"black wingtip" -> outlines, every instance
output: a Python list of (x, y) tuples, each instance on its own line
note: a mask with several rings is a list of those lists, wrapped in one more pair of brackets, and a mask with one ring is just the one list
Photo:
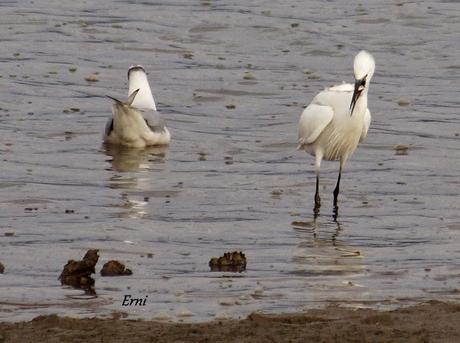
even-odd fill
[(108, 95), (105, 96), (119, 104), (123, 104), (121, 101), (115, 98)]
[(127, 102), (128, 105), (131, 105), (133, 102), (136, 96), (140, 90), (140, 88), (139, 88), (135, 90), (129, 95)]

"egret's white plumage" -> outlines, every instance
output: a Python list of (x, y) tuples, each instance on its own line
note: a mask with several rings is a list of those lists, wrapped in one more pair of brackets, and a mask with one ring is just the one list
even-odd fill
[(164, 121), (156, 110), (156, 106), (154, 100), (146, 74), (143, 67), (138, 65), (130, 68), (128, 72), (129, 96), (127, 101), (123, 102), (113, 98), (114, 102), (112, 106), (112, 117), (107, 121), (104, 137), (104, 142), (111, 144), (117, 144), (134, 148), (143, 148), (147, 146), (169, 144), (170, 140), (170, 133)]
[(375, 69), (375, 62), (372, 56), (366, 51), (361, 51), (355, 56), (354, 64), (355, 85), (349, 84), (342, 84), (328, 88), (316, 95), (310, 104), (301, 115), (298, 128), (298, 137), (299, 149), (303, 149), (315, 157), (316, 181), (315, 209), (319, 211), (320, 199), (318, 190), (320, 165), (322, 160), (340, 160), (340, 168), (338, 180), (334, 193), (334, 206), (336, 206), (342, 168), (357, 146), (367, 135), (371, 119), (371, 115), (368, 108), (367, 99), (369, 84)]

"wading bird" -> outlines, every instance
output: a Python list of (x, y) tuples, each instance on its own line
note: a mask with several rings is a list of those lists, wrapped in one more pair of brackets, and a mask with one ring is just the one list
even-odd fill
[(138, 148), (143, 148), (147, 146), (169, 144), (170, 140), (170, 133), (164, 121), (156, 110), (156, 106), (154, 100), (144, 68), (139, 65), (129, 68), (128, 72), (129, 96), (127, 101), (123, 102), (114, 98), (108, 97), (115, 101), (112, 107), (112, 116), (107, 122), (103, 139), (105, 143), (122, 145), (127, 147)]
[(298, 127), (298, 149), (302, 149), (315, 157), (316, 187), (314, 212), (318, 213), (321, 205), (319, 191), (319, 183), (320, 165), (322, 160), (340, 160), (340, 168), (336, 186), (334, 190), (334, 209), (338, 210), (337, 201), (342, 170), (347, 160), (362, 140), (366, 137), (371, 120), (371, 116), (368, 106), (368, 96), (369, 85), (375, 69), (375, 60), (367, 51), (360, 51), (354, 58), (354, 68), (355, 84), (342, 84), (328, 88), (316, 95), (314, 99), (301, 115)]

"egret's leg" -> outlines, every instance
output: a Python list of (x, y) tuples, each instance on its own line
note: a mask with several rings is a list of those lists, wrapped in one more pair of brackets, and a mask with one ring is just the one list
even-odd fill
[(340, 164), (339, 173), (336, 186), (333, 193), (334, 195), (334, 199), (333, 204), (336, 210), (337, 208), (338, 210), (337, 200), (339, 192), (341, 176), (342, 168), (342, 161)]
[(318, 209), (321, 205), (321, 201), (319, 193), (319, 173), (317, 173), (316, 178), (316, 183), (315, 200), (315, 207), (318, 207)]
[(316, 176), (316, 183), (315, 196), (315, 200), (314, 215), (318, 215), (321, 204), (321, 201), (319, 193), (319, 180), (320, 170), (320, 166), (322, 159), (322, 153), (317, 151), (316, 156), (315, 166)]

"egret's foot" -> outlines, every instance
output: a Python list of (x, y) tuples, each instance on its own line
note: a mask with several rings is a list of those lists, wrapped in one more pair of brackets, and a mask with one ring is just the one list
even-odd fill
[(318, 208), (318, 210), (321, 206), (321, 201), (320, 197), (318, 193), (316, 193), (315, 196), (315, 208)]
[(319, 215), (320, 211), (320, 207), (315, 205), (315, 206), (313, 210), (314, 217), (315, 221), (316, 219)]

